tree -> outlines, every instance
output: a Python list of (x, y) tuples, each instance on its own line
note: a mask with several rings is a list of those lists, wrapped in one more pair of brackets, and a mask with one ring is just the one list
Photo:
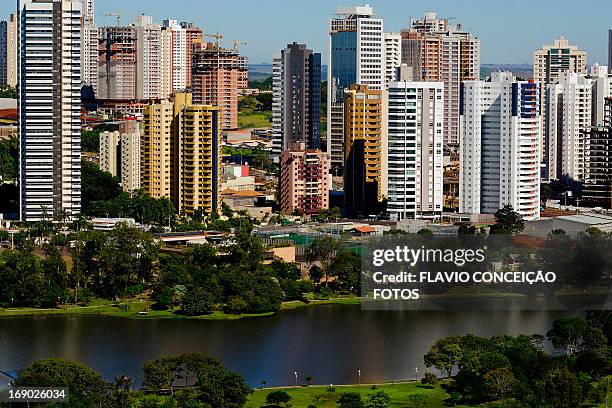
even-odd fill
[(516, 385), (517, 381), (511, 369), (507, 368), (497, 368), (486, 373), (484, 377), (485, 384), (488, 391), (492, 396), (499, 400), (503, 400), (511, 394), (515, 385)]
[(541, 183), (540, 190), (541, 202), (546, 203), (551, 196), (552, 198), (553, 190), (549, 184), (543, 183)]
[(305, 253), (305, 257), (308, 263), (313, 264), (316, 262), (320, 263), (326, 285), (327, 287), (329, 274), (331, 271), (329, 266), (335, 255), (339, 249), (339, 243), (330, 236), (316, 237), (307, 248)]
[(305, 379), (309, 387), (310, 386), (312, 385), (313, 377), (309, 375), (308, 375), (304, 377), (306, 378)]
[(214, 299), (203, 287), (195, 287), (189, 290), (188, 290), (183, 299), (182, 306), (182, 311), (186, 314), (192, 316), (204, 315), (212, 313), (214, 306)]
[(365, 408), (387, 408), (390, 406), (391, 400), (390, 396), (386, 392), (382, 391), (379, 391), (375, 393), (370, 395), (365, 405)]
[(341, 250), (332, 260), (328, 267), (328, 272), (324, 275), (329, 276), (336, 276), (339, 289), (352, 294), (360, 294), (361, 260), (360, 256), (353, 252), (346, 250)]
[(578, 407), (583, 403), (582, 387), (578, 379), (566, 368), (557, 368), (548, 373), (545, 379), (545, 391), (547, 402), (556, 408), (573, 408)]
[(548, 331), (547, 336), (555, 348), (563, 351), (568, 356), (573, 356), (578, 352), (584, 334), (587, 329), (587, 323), (584, 319), (578, 318), (562, 318), (554, 321), (552, 328)]
[(34, 362), (30, 366), (20, 373), (19, 377), (14, 382), (16, 387), (64, 387), (69, 389), (69, 397), (68, 406), (75, 407), (96, 407), (106, 401), (106, 396), (111, 386), (97, 373), (93, 371), (81, 363), (63, 359), (46, 359)]
[(343, 393), (338, 400), (338, 408), (365, 408), (360, 394), (352, 392), (350, 393)]
[(516, 212), (510, 204), (505, 205), (495, 213), (496, 222), (491, 228), (491, 233), (506, 234), (513, 234), (521, 232), (524, 230), (524, 223), (521, 215)]
[(420, 393), (416, 393), (408, 396), (408, 402), (409, 400), (412, 404), (414, 408), (425, 408), (427, 404), (427, 398), (424, 394)]
[(434, 367), (440, 371), (447, 373), (448, 378), (451, 377), (453, 369), (458, 362), (461, 355), (461, 340), (460, 336), (450, 336), (438, 340), (430, 349), (428, 353), (424, 357), (424, 361), (427, 367)]
[(288, 406), (289, 401), (291, 400), (291, 396), (287, 393), (286, 392), (281, 390), (277, 390), (277, 391), (270, 392), (266, 397), (266, 403), (275, 405), (279, 405), (284, 404), (282, 405)]

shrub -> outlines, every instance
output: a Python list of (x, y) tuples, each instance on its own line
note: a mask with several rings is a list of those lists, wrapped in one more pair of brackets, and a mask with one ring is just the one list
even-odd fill
[(434, 374), (430, 372), (426, 372), (421, 380), (422, 385), (423, 384), (429, 384), (434, 385), (438, 383), (439, 381), (438, 377)]

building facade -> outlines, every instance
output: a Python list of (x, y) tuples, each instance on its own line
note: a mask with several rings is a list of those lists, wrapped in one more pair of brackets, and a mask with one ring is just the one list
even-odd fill
[(321, 145), (320, 124), (321, 96), (321, 57), (319, 53), (314, 53), (303, 44), (289, 44), (274, 60), (273, 75), (273, 108), (272, 112), (273, 134), (273, 148), (272, 153), (275, 161), (279, 162), (281, 151), (288, 149), (290, 145), (297, 143), (304, 143), (308, 149), (320, 149)]
[(284, 215), (303, 214), (308, 215), (320, 213), (329, 208), (329, 155), (316, 149), (306, 149), (305, 143), (296, 143), (281, 152), (279, 188), (280, 210)]
[(354, 84), (361, 84), (366, 85), (372, 90), (383, 90), (385, 83), (385, 51), (383, 19), (375, 14), (369, 5), (354, 7), (339, 7), (335, 16), (330, 19), (329, 26), (328, 94), (327, 131), (327, 150), (331, 158), (331, 165), (333, 174), (342, 174), (345, 156), (344, 147), (344, 90)]
[(398, 70), (402, 62), (402, 38), (400, 33), (384, 33), (385, 53), (385, 89), (388, 89), (390, 83), (398, 80)]
[(579, 74), (587, 74), (586, 64), (587, 60), (587, 51), (581, 50), (576, 46), (570, 45), (568, 39), (563, 36), (554, 40), (553, 45), (545, 45), (540, 49), (534, 51), (533, 70), (533, 78), (535, 82), (546, 84), (553, 84), (558, 82), (566, 71), (568, 71)]
[(172, 159), (177, 155), (178, 144), (173, 135), (174, 104), (166, 101), (144, 107), (143, 132), (141, 140), (141, 187), (149, 193), (151, 197), (156, 198), (166, 197), (171, 198), (172, 186), (178, 178), (177, 171), (174, 167), (176, 160)]
[(162, 33), (161, 26), (154, 24), (151, 16), (141, 15), (135, 17), (134, 24), (137, 42), (136, 49), (136, 95), (137, 99), (153, 99), (166, 97), (168, 96), (163, 94), (162, 41)]
[(447, 19), (439, 19), (436, 13), (429, 12), (421, 19), (412, 19), (410, 29), (402, 32), (402, 63), (412, 67), (417, 79), (428, 82), (441, 82), (445, 84), (444, 94), (445, 98), (444, 139), (445, 146), (453, 150), (459, 147), (460, 86), (463, 81), (480, 79), (480, 40), (469, 32), (461, 31), (461, 24), (451, 25)]
[(344, 112), (345, 153), (344, 184), (344, 192), (345, 210), (349, 216), (369, 215), (379, 210), (386, 187), (386, 179), (384, 175), (385, 147), (386, 141), (383, 135), (383, 111), (384, 107), (383, 96), (383, 91), (370, 89), (365, 85), (352, 85), (345, 91)]
[(0, 22), (0, 86), (5, 86), (7, 85), (15, 87), (17, 84), (17, 75), (18, 63), (17, 52), (18, 44), (17, 17), (15, 14), (11, 14), (9, 20), (4, 20)]
[(18, 4), (19, 37), (18, 54), (19, 65), (18, 78), (18, 102), (20, 161), (20, 217), (22, 221), (35, 221), (54, 217), (75, 218), (81, 211), (81, 147), (80, 90), (81, 78), (80, 65), (73, 62), (81, 59), (81, 21), (82, 5), (81, 1), (61, 0), (20, 0)]
[(460, 181), (460, 213), (492, 214), (508, 203), (527, 220), (539, 219), (540, 213), (540, 152), (539, 143), (541, 131), (541, 118), (539, 102), (539, 85), (531, 82), (518, 81), (508, 72), (495, 72), (489, 81), (466, 81), (463, 85), (463, 100), (461, 116)]
[(221, 48), (217, 44), (207, 43), (200, 49), (195, 45), (192, 65), (192, 87), (194, 103), (199, 104), (217, 106), (221, 108), (221, 122), (222, 130), (238, 129), (238, 92), (244, 84), (244, 78), (248, 70), (245, 58), (239, 55), (236, 50)]
[(548, 175), (549, 179), (558, 179), (565, 176), (575, 180), (581, 180), (583, 176), (585, 154), (583, 137), (585, 131), (591, 129), (592, 113), (592, 80), (586, 76), (566, 71), (559, 79), (559, 83), (548, 86), (547, 98), (547, 106), (546, 141), (548, 158), (547, 162), (549, 171)]
[(102, 132), (100, 135), (100, 166), (101, 170), (108, 172), (119, 179), (123, 190), (129, 192), (135, 191), (140, 189), (140, 168), (141, 146), (140, 139), (141, 135), (139, 122), (133, 121), (127, 121), (119, 123), (119, 130), (112, 132)]
[(151, 105), (145, 110), (144, 133), (142, 139), (141, 186), (154, 197), (168, 197), (181, 214), (192, 215), (197, 209), (207, 213), (220, 210), (221, 200), (220, 194), (221, 178), (221, 151), (220, 108), (207, 105), (193, 105), (191, 93), (175, 93), (174, 102), (164, 102)]
[(95, 24), (95, 19), (94, 0), (82, 0), (83, 7), (82, 16), (82, 36), (81, 41), (82, 45), (81, 68), (81, 80), (83, 84), (91, 86), (95, 92), (97, 91), (98, 75), (98, 57), (99, 35), (97, 26)]
[(113, 27), (109, 26), (99, 28), (98, 71), (98, 80), (97, 95), (98, 99), (136, 99), (137, 93), (137, 59), (138, 51), (137, 31), (135, 26)]
[(443, 209), (443, 151), (444, 83), (396, 81), (390, 83), (387, 109), (388, 121), (388, 197), (387, 212), (397, 220), (440, 216)]

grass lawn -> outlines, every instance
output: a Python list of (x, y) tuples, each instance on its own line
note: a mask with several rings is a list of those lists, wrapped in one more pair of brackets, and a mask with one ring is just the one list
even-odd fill
[(271, 127), (272, 125), (271, 121), (272, 115), (271, 111), (257, 111), (249, 109), (241, 109), (238, 114), (238, 125), (240, 129), (258, 128), (265, 127)]
[[(169, 310), (159, 311), (151, 310), (152, 301), (135, 299), (127, 301), (121, 301), (116, 303), (101, 299), (94, 299), (86, 306), (76, 306), (72, 305), (60, 308), (0, 308), (0, 317), (13, 317), (37, 315), (99, 315), (117, 317), (141, 319), (162, 319), (166, 318), (183, 319), (218, 320), (234, 320), (244, 318), (271, 316), (275, 313), (247, 314), (237, 315), (216, 311), (209, 315), (195, 316), (187, 316), (175, 313)], [(327, 299), (313, 299), (306, 303), (299, 301), (284, 302), (281, 306), (281, 310), (290, 310), (302, 307), (331, 304), (359, 304), (360, 298), (356, 297), (339, 297)], [(139, 314), (146, 310), (148, 314)]]
[[(372, 385), (362, 385), (360, 388), (356, 385), (348, 386), (334, 386), (334, 391), (330, 393), (329, 386), (323, 386), (280, 388), (286, 392), (292, 397), (291, 404), (292, 408), (306, 408), (311, 405), (317, 408), (336, 408), (336, 402), (340, 397), (342, 393), (351, 392), (360, 392), (365, 400), (368, 395), (381, 390), (385, 391), (392, 399), (391, 408), (411, 408), (415, 406), (408, 399), (411, 394), (421, 394), (425, 397), (427, 402), (425, 406), (430, 408), (437, 407), (445, 407), (444, 401), (450, 397), (447, 392), (439, 386), (431, 387), (426, 387), (414, 382), (402, 383), (377, 385), (374, 390)], [(266, 388), (262, 390), (258, 389), (250, 396), (245, 408), (259, 408), (266, 405), (265, 400), (267, 394), (279, 388)], [(455, 407), (461, 407), (466, 408), (470, 406), (458, 405)]]

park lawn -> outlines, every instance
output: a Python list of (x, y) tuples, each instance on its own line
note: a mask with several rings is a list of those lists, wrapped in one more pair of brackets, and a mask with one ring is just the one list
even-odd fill
[(249, 109), (241, 109), (238, 114), (238, 125), (240, 129), (261, 128), (267, 127), (271, 127), (272, 125), (271, 121), (272, 115), (271, 111), (257, 111)]
[[(330, 386), (293, 387), (256, 389), (249, 398), (245, 408), (259, 408), (266, 405), (265, 398), (271, 392), (280, 389), (288, 393), (292, 398), (290, 402), (292, 408), (306, 408), (312, 404), (317, 408), (336, 408), (336, 402), (340, 397), (342, 393), (351, 392), (360, 392), (364, 400), (371, 394), (381, 390), (385, 391), (391, 398), (391, 408), (412, 408), (413, 404), (407, 398), (412, 394), (421, 394), (426, 397), (426, 407), (432, 408), (437, 407), (445, 407), (444, 401), (450, 397), (447, 392), (438, 385), (433, 387), (423, 386), (419, 383), (410, 382), (406, 383), (400, 383), (376, 385), (374, 390), (372, 385), (334, 386), (334, 392), (329, 392)], [(456, 407), (469, 408), (465, 405), (457, 405)]]
[[(59, 308), (0, 308), (0, 318), (7, 317), (54, 315), (101, 315), (106, 316), (139, 319), (188, 319), (211, 320), (233, 320), (245, 318), (263, 317), (272, 316), (273, 312), (254, 314), (228, 314), (221, 311), (215, 311), (209, 315), (193, 316), (187, 316), (168, 310), (151, 310), (152, 301), (144, 299), (135, 299), (112, 302), (102, 299), (94, 299), (86, 306), (79, 306), (71, 305)], [(299, 301), (284, 302), (281, 306), (281, 311), (313, 306), (335, 304), (358, 304), (361, 299), (357, 297), (338, 297), (327, 299), (313, 299), (306, 303)], [(139, 313), (147, 310), (147, 315)]]

